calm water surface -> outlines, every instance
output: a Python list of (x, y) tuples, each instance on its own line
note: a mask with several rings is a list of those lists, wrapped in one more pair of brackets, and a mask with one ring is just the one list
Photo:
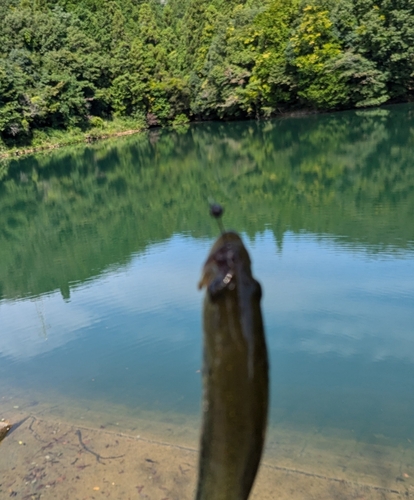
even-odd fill
[(414, 106), (404, 105), (384, 109), (256, 123), (204, 124), (177, 131), (156, 131), (143, 135), (11, 162), (9, 176), (0, 180), (0, 379), (10, 395), (15, 390), (53, 391), (74, 399), (87, 399), (154, 411), (198, 415), (200, 406), (201, 322), (202, 295), (196, 287), (201, 267), (218, 230), (208, 215), (207, 201), (210, 196), (225, 205), (225, 225), (240, 231), (252, 256), (254, 272), (264, 288), (263, 308), (271, 362), (271, 424), (354, 432), (358, 439), (369, 441), (380, 434), (396, 444), (414, 438), (414, 163)]

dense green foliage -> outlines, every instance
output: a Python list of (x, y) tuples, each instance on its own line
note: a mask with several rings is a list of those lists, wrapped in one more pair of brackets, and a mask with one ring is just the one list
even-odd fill
[(336, 240), (337, 244), (372, 253), (404, 252), (414, 245), (414, 166), (411, 158), (414, 145), (414, 117), (412, 105), (400, 105), (391, 110), (385, 109), (317, 115), (292, 119), (194, 125), (180, 132), (154, 130), (147, 133), (94, 145), (61, 149), (52, 153), (19, 160), (8, 160), (8, 173), (0, 185), (0, 298), (43, 293), (58, 289), (66, 296), (71, 283), (82, 282), (112, 266), (126, 264), (132, 255), (144, 252), (149, 245), (166, 240), (176, 233), (192, 234), (195, 238), (217, 235), (217, 225), (208, 215), (207, 198), (212, 197), (226, 205), (225, 225), (254, 237), (261, 231), (271, 230), (280, 249), (285, 231), (306, 232)]
[(221, 118), (225, 119), (267, 116), (291, 108), (334, 109), (377, 105), (392, 100), (407, 100), (411, 96), (414, 80), (414, 7), (412, 0), (255, 0), (122, 0), (1, 0), (0, 10), (0, 145), (30, 143), (36, 130), (100, 127), (104, 120), (125, 116), (149, 126), (184, 122), (192, 119)]

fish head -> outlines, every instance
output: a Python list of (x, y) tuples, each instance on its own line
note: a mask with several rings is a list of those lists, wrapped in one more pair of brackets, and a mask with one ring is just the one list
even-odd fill
[(202, 276), (198, 286), (199, 289), (206, 287), (209, 294), (213, 298), (225, 290), (234, 290), (239, 282), (245, 277), (251, 277), (251, 262), (247, 251), (239, 235), (236, 232), (228, 231), (221, 234), (214, 244), (207, 258), (202, 271)]

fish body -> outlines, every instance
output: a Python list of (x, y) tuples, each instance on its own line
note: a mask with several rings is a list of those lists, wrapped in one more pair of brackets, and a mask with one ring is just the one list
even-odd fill
[(205, 264), (199, 287), (206, 287), (203, 316), (204, 338), (203, 383), (203, 417), (199, 465), (199, 473), (196, 500), (247, 500), (255, 478), (263, 450), (268, 410), (268, 358), (260, 305), (261, 295), (261, 286), (252, 276), (250, 258), (239, 235), (233, 232), (226, 232), (221, 235), (213, 246)]

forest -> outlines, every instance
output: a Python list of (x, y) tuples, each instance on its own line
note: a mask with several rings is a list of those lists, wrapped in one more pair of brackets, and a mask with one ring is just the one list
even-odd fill
[(110, 122), (123, 119), (129, 129), (182, 124), (190, 121), (265, 118), (286, 112), (360, 108), (412, 100), (414, 78), (414, 3), (409, 0), (71, 0), (1, 0), (0, 8), (0, 151), (14, 145), (31, 144), (42, 131), (101, 130)]

